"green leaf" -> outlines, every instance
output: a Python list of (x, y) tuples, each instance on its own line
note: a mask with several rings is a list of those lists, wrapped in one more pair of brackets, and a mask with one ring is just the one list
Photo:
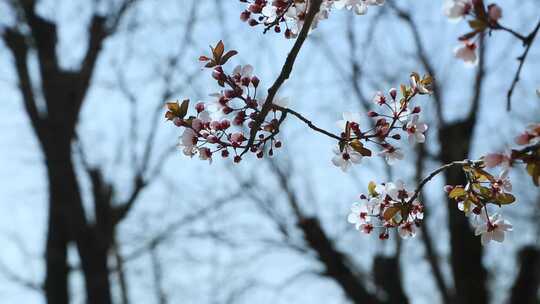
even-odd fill
[(478, 31), (480, 32), (485, 30), (488, 26), (488, 25), (484, 20), (476, 19), (475, 20), (471, 20), (468, 22), (470, 27), (476, 31)]
[(350, 142), (350, 146), (357, 152), (363, 156), (370, 156), (372, 155), (372, 151), (366, 148), (364, 148), (363, 144), (357, 139), (355, 139)]
[(189, 105), (189, 99), (185, 99), (187, 100), (183, 100), (181, 105), (180, 105), (178, 114), (177, 116), (181, 118), (184, 118), (187, 113)]
[(467, 193), (463, 187), (456, 187), (448, 194), (449, 198), (454, 199), (467, 195)]
[(497, 194), (496, 200), (495, 202), (500, 205), (505, 205), (514, 203), (516, 199), (515, 198), (512, 194), (508, 193), (502, 193), (498, 195)]
[(368, 191), (371, 196), (378, 196), (378, 193), (375, 191), (376, 187), (376, 183), (372, 181), (370, 181), (368, 185)]

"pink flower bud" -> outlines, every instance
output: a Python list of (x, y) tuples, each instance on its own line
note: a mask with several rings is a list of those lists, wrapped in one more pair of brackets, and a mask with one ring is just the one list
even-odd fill
[(530, 134), (526, 132), (525, 132), (516, 137), (515, 140), (516, 144), (520, 145), (524, 145), (528, 144), (531, 138), (532, 138)]
[(498, 153), (491, 153), (484, 156), (484, 165), (485, 163), (486, 167), (491, 168), (498, 166), (503, 160), (504, 156), (502, 154)]
[(368, 117), (377, 117), (379, 114), (374, 111), (370, 111), (367, 113)]
[(221, 152), (221, 156), (224, 158), (227, 158), (229, 155), (229, 151), (225, 149), (226, 150), (222, 150)]
[(207, 138), (206, 138), (209, 143), (217, 143), (219, 141), (218, 137), (217, 137), (214, 135), (208, 135)]
[(447, 185), (444, 187), (444, 191), (448, 193), (450, 193), (454, 188), (455, 187), (451, 185)]
[(202, 102), (200, 102), (196, 104), (195, 107), (196, 111), (199, 113), (203, 111), (204, 111), (205, 108), (205, 104)]
[(238, 155), (236, 155), (234, 158), (234, 163), (238, 163), (243, 159)]
[(498, 22), (498, 21), (502, 16), (502, 10), (498, 5), (494, 4), (490, 4), (489, 6), (488, 4), (488, 16), (490, 21), (494, 23)]
[(222, 110), (224, 114), (230, 114), (233, 110), (233, 109), (227, 106), (225, 106)]
[(417, 106), (413, 108), (412, 113), (415, 114), (420, 113), (421, 111), (421, 110), (420, 106)]
[(238, 143), (240, 143), (245, 140), (245, 138), (243, 134), (238, 132), (237, 133), (233, 133), (231, 136), (231, 141)]
[(253, 13), (257, 13), (255, 14), (261, 13), (262, 9), (262, 7), (260, 5), (256, 4), (252, 4), (248, 6), (248, 11), (252, 12)]
[(225, 89), (224, 94), (225, 97), (231, 99), (229, 98), (234, 98), (235, 96), (235, 91), (233, 90), (226, 90)]
[(248, 21), (250, 17), (251, 13), (250, 12), (246, 10), (247, 11), (243, 11), (240, 15), (240, 20), (244, 22)]
[(178, 127), (180, 127), (184, 125), (183, 120), (181, 118), (177, 117), (176, 116), (173, 120), (173, 123)]
[(230, 123), (229, 120), (225, 119), (220, 122), (220, 129), (225, 130), (229, 128), (230, 127)]
[(255, 88), (257, 88), (259, 84), (260, 81), (258, 77), (254, 76), (252, 77), (251, 78), (251, 82)]
[(397, 90), (395, 88), (391, 88), (389, 91), (389, 94), (393, 100), (395, 100), (397, 96)]

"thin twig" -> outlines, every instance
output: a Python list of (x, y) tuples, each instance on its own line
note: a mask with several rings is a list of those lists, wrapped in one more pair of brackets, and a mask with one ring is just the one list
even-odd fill
[(461, 161), (454, 161), (450, 163), (444, 165), (431, 172), (430, 174), (423, 179), (422, 179), (414, 193), (409, 200), (410, 204), (411, 203), (418, 197), (424, 186), (436, 176), (442, 172), (452, 167), (456, 166), (475, 165), (477, 166), (483, 164), (483, 160), (473, 160), (475, 161), (467, 160), (463, 160)]
[(511, 111), (511, 101), (514, 90), (516, 86), (520, 79), (521, 72), (527, 57), (530, 49), (540, 29), (540, 20), (536, 26), (534, 30), (526, 37), (522, 40), (525, 47), (523, 54), (517, 58), (519, 65), (507, 95), (507, 111)]
[(325, 130), (320, 128), (315, 125), (308, 119), (301, 114), (289, 108), (285, 108), (280, 106), (274, 105), (272, 107), (284, 113), (288, 113), (296, 117), (305, 123), (310, 128), (317, 132), (321, 133), (336, 140), (341, 141), (342, 139), (341, 137), (337, 135)]

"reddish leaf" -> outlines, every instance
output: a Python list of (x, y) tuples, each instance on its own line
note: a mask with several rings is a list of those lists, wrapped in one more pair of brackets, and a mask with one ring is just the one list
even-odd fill
[(222, 56), (221, 60), (220, 65), (224, 65), (229, 59), (238, 53), (238, 52), (234, 50), (230, 50)]

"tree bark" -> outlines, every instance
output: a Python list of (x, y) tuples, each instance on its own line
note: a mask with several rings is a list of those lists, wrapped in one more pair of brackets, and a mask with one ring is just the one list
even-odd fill
[[(466, 216), (457, 208), (457, 203), (453, 200), (447, 199), (447, 207), (450, 234), (451, 254), (451, 269), (453, 274), (455, 289), (456, 303), (465, 304), (486, 304), (489, 302), (487, 288), (487, 272), (482, 262), (483, 250), (478, 237), (475, 236)], [(465, 121), (444, 125), (441, 129), (439, 133), (441, 145), (441, 162), (446, 163), (460, 159), (467, 159), (473, 134), (474, 126), (474, 121), (467, 120)], [(454, 167), (447, 170), (444, 173), (447, 184), (454, 185), (466, 184), (466, 181), (461, 168)]]
[(540, 299), (538, 298), (538, 294), (540, 286), (540, 249), (533, 246), (526, 246), (520, 250), (519, 257), (520, 269), (511, 291), (511, 296), (509, 304), (536, 304), (540, 303)]

